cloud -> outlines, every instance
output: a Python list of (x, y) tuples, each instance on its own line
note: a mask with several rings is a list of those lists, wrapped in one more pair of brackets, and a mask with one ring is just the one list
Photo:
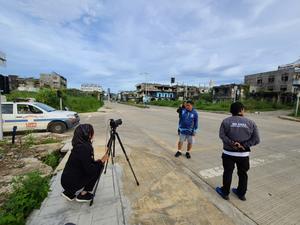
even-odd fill
[[(130, 0), (101, 1), (97, 0), (64, 0), (48, 1), (28, 0), (10, 1), (0, 0), (0, 33), (6, 35), (0, 35), (1, 50), (6, 53), (8, 61), (6, 68), (0, 68), (1, 73), (39, 76), (38, 73), (56, 71), (66, 76), (71, 87), (79, 87), (81, 83), (96, 83), (116, 91), (136, 88), (134, 84), (146, 80), (139, 74), (145, 71), (149, 73), (148, 81), (168, 83), (170, 77), (175, 75), (178, 82), (201, 84), (214, 80), (218, 83), (242, 81), (245, 74), (274, 69), (277, 65), (295, 61), (299, 55), (300, 45), (299, 41), (300, 35), (298, 31), (300, 27), (299, 12), (300, 3), (295, 0), (288, 0), (284, 2), (273, 0), (260, 1), (256, 0), (231, 1), (191, 0), (183, 3), (179, 0), (150, 1)], [(288, 15), (281, 13), (289, 11)]]

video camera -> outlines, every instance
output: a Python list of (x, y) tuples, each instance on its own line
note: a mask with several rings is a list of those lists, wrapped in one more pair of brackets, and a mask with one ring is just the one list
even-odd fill
[(115, 128), (114, 129), (118, 127), (118, 126), (122, 124), (122, 120), (121, 119), (113, 120), (115, 119), (110, 119), (110, 124), (111, 128)]

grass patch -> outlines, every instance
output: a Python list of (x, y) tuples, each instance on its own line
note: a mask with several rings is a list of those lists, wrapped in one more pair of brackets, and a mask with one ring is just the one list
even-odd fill
[(0, 225), (23, 225), (26, 223), (26, 219), (29, 215), (33, 209), (39, 208), (43, 200), (47, 197), (49, 189), (49, 177), (42, 177), (39, 172), (32, 172), (23, 176), (19, 176), (13, 180), (13, 192), (9, 196), (7, 201), (3, 205), (0, 209)]
[[(78, 90), (62, 90), (63, 107), (68, 107), (70, 111), (83, 112), (94, 112), (104, 105), (104, 101), (99, 101), (96, 93), (88, 93), (82, 92)], [(57, 97), (57, 93), (55, 89), (42, 88), (38, 92), (18, 91), (12, 91), (10, 94), (6, 95), (8, 101), (12, 101), (17, 98), (35, 98), (39, 102), (44, 103), (57, 109), (59, 109), (60, 105), (59, 98)]]
[(49, 137), (49, 138), (44, 139), (39, 142), (39, 144), (46, 144), (57, 143), (62, 142), (60, 140), (53, 138)]
[(90, 96), (68, 96), (65, 103), (69, 108), (69, 110), (75, 111), (78, 112), (94, 112), (104, 105), (104, 104), (105, 103), (101, 102), (94, 97)]
[(57, 167), (60, 161), (61, 157), (61, 155), (59, 151), (54, 151), (56, 152), (53, 152), (49, 154), (44, 158), (42, 160), (45, 164), (51, 167), (52, 167), (53, 170)]
[[(274, 103), (272, 102), (263, 101), (259, 101), (252, 99), (248, 99), (242, 101), (246, 108), (246, 110), (251, 112), (256, 111), (272, 111), (276, 110), (285, 109), (287, 110), (292, 108), (292, 106)], [(213, 103), (208, 101), (198, 100), (199, 101), (195, 101), (194, 107), (197, 109), (211, 111), (222, 111), (229, 112), (230, 106), (232, 102), (230, 101), (225, 101)], [(168, 100), (159, 100), (157, 101), (153, 101), (149, 103), (152, 105), (164, 106), (173, 107), (178, 107), (181, 105), (182, 101), (178, 101), (178, 100), (174, 101)]]

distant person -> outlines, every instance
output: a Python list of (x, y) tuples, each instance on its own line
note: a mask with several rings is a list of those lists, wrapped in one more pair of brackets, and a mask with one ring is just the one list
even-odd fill
[[(103, 170), (104, 165), (108, 158), (108, 156), (106, 153), (100, 160), (94, 160), (94, 150), (92, 146), (92, 142), (94, 135), (94, 130), (91, 124), (81, 124), (75, 129), (74, 134), (72, 141), (73, 148), (70, 155), (62, 174), (61, 180), (61, 184), (64, 189), (61, 195), (71, 202), (76, 197), (76, 201), (81, 202), (87, 202), (92, 200), (93, 196), (92, 192), (95, 184), (101, 174)], [(77, 192), (82, 189), (84, 189), (76, 196), (75, 193)]]
[(175, 157), (178, 157), (182, 155), (182, 150), (184, 140), (185, 141), (187, 141), (187, 149), (186, 156), (188, 159), (192, 157), (191, 156), (190, 154), (194, 140), (194, 137), (198, 128), (198, 114), (194, 108), (193, 110), (193, 102), (189, 100), (189, 101), (186, 102), (184, 110), (183, 108), (179, 119), (179, 133), (178, 150), (175, 155)]
[(260, 140), (258, 130), (256, 124), (251, 120), (244, 117), (244, 106), (241, 102), (236, 102), (231, 104), (230, 111), (233, 116), (224, 119), (220, 127), (219, 134), (220, 139), (223, 141), (223, 151), (222, 158), (224, 171), (223, 174), (223, 186), (216, 188), (217, 193), (222, 197), (227, 200), (229, 199), (230, 188), (232, 179), (232, 174), (236, 163), (237, 168), (237, 172), (239, 179), (237, 188), (232, 188), (232, 192), (241, 200), (245, 201), (247, 199), (245, 197), (247, 189), (248, 178), (247, 171), (250, 169), (249, 160), (250, 147), (259, 144)]
[[(186, 108), (185, 107), (186, 101), (184, 101), (181, 105), (180, 107), (179, 105), (179, 109), (178, 107), (177, 111), (179, 118), (179, 125), (180, 123), (180, 119), (182, 114), (182, 110)], [(178, 127), (178, 135), (180, 135), (180, 131)]]

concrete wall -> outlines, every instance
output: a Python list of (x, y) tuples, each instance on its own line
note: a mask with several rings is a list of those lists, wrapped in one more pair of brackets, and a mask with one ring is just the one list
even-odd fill
[[(292, 93), (294, 92), (293, 83), (296, 73), (295, 73), (294, 69), (290, 69), (286, 70), (278, 70), (255, 74), (245, 76), (245, 84), (249, 85), (250, 87), (250, 92), (257, 92), (261, 91), (266, 92), (288, 92)], [(287, 80), (283, 79), (287, 76)]]

